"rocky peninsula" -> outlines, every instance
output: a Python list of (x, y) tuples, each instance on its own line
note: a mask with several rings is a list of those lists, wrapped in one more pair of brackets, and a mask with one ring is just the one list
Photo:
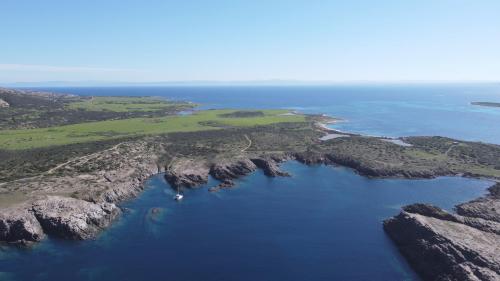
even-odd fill
[(487, 196), (456, 206), (456, 214), (449, 213), (437, 207), (423, 204), (416, 204), (403, 207), (403, 211), (399, 215), (384, 221), (384, 228), (413, 268), (426, 280), (500, 280), (500, 185), (498, 183), (490, 188)]

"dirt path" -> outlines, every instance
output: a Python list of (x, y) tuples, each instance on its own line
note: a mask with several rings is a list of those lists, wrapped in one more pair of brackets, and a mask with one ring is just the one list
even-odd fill
[(248, 146), (241, 150), (241, 152), (244, 152), (251, 147), (252, 143), (251, 139), (245, 134), (244, 136), (248, 142)]
[(110, 148), (103, 150), (87, 155), (81, 157), (73, 158), (50, 169), (36, 176), (29, 177), (25, 178), (22, 178), (7, 182), (1, 183), (0, 182), (0, 186), (3, 186), (12, 183), (27, 180), (39, 178), (45, 175), (49, 175), (51, 174), (58, 169), (64, 166), (74, 162), (83, 160), (86, 161), (90, 160), (91, 158), (96, 156), (104, 151), (107, 151), (116, 149), (119, 145), (123, 144), (124, 143), (119, 143)]
[(86, 161), (90, 160), (90, 158), (91, 158), (98, 155), (105, 151), (110, 151), (115, 149), (120, 145), (123, 143), (119, 143), (110, 148), (87, 155), (80, 157), (71, 159), (65, 162), (60, 164), (55, 167), (50, 169), (43, 174), (51, 174), (58, 169), (66, 165), (74, 162), (83, 160)]
[(445, 153), (445, 156), (448, 156), (449, 152), (455, 147), (459, 145), (455, 144), (453, 145), (451, 145)]

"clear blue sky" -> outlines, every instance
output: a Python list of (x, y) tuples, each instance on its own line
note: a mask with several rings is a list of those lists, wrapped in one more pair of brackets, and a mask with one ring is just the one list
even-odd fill
[(368, 1), (261, 0), (244, 1), (230, 0), (181, 1), (73, 0), (1, 0), (2, 22), (0, 29), (0, 82), (39, 81), (70, 81), (91, 80), (140, 82), (151, 81), (214, 80), (224, 81), (282, 79), (287, 80), (362, 81), (441, 80), (500, 80), (500, 0), (469, 0)]

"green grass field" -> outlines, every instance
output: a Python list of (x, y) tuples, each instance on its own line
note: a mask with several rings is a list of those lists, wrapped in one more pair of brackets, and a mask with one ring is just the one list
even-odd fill
[(245, 127), (287, 122), (304, 122), (306, 117), (299, 115), (282, 115), (289, 111), (283, 110), (263, 110), (264, 115), (253, 117), (224, 117), (226, 114), (236, 112), (233, 110), (208, 110), (198, 112), (194, 114), (185, 116), (171, 116), (156, 118), (136, 118), (120, 120), (103, 121), (36, 129), (4, 130), (0, 131), (0, 149), (14, 150), (87, 142), (105, 140), (114, 138), (147, 135), (151, 135), (175, 132), (183, 132), (221, 129), (227, 127)]
[(170, 102), (170, 101), (158, 98), (150, 97), (92, 97), (94, 98), (83, 101), (73, 102), (67, 105), (67, 109), (76, 109), (92, 111), (104, 111), (123, 112), (138, 111), (143, 112), (156, 111), (172, 107), (178, 106), (179, 103)]

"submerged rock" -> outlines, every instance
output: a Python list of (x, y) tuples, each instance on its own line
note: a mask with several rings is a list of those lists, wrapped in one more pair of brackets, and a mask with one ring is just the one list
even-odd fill
[(68, 239), (82, 240), (95, 237), (99, 232), (106, 227), (120, 214), (120, 210), (115, 204), (109, 203), (103, 203), (97, 204), (77, 199), (55, 196), (51, 196), (46, 199), (36, 201), (33, 205), (33, 211), (36, 218), (40, 223), (45, 233)]
[(233, 187), (235, 185), (234, 181), (230, 180), (225, 180), (216, 186), (209, 188), (209, 192), (216, 192), (222, 189), (229, 188)]
[(153, 222), (159, 221), (159, 220), (162, 216), (164, 213), (164, 209), (160, 207), (155, 207), (151, 208), (146, 216), (146, 220), (147, 219)]

